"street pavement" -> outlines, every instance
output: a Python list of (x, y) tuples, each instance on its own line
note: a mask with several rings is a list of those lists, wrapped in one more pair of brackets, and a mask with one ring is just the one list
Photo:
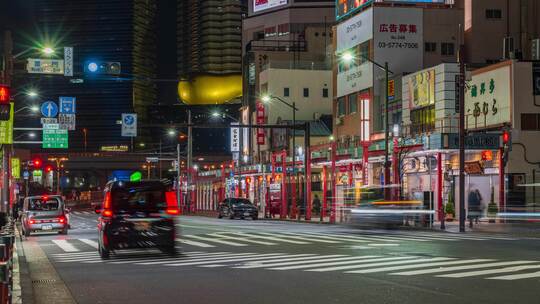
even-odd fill
[(96, 215), (89, 211), (74, 211), (71, 216), (72, 228), (67, 235), (47, 234), (33, 235), (25, 240), (25, 244), (39, 245), (77, 303), (518, 303), (538, 303), (540, 278), (540, 239), (503, 234), (463, 234), (423, 230), (401, 230), (359, 229), (343, 226), (271, 221), (234, 220), (189, 216), (180, 217), (178, 221), (178, 246), (183, 254), (173, 258), (152, 250), (120, 252), (107, 261), (102, 261), (97, 254)]

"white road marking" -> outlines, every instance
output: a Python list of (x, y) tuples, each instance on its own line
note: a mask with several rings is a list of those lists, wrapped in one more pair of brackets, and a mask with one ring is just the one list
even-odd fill
[(206, 261), (190, 262), (186, 262), (170, 264), (163, 264), (166, 266), (188, 266), (208, 264), (212, 264), (216, 262), (221, 263), (225, 262), (248, 261), (266, 259), (273, 257), (285, 257), (290, 255), (281, 255), (278, 253), (274, 253), (272, 254), (256, 254), (240, 256), (224, 258), (219, 258), (213, 259)]
[[(342, 270), (358, 268), (359, 264), (363, 264), (375, 262), (381, 262), (398, 261), (409, 260), (417, 258), (418, 257), (412, 256), (404, 256), (400, 257), (392, 257), (378, 258), (358, 261), (354, 261), (356, 265), (345, 266), (329, 267), (319, 268), (307, 270), (305, 271), (320, 272), (325, 272)], [(354, 264), (352, 263), (347, 263), (350, 264)]]
[[(284, 237), (301, 240), (302, 241), (314, 242), (329, 243), (338, 244), (336, 243), (341, 243), (341, 242), (333, 240), (328, 240), (317, 238), (312, 238), (314, 237), (309, 238), (307, 237), (303, 237), (298, 234), (294, 233), (280, 233), (279, 236)], [(271, 234), (267, 233), (266, 235), (274, 235), (276, 234)]]
[(225, 235), (221, 233), (215, 233), (211, 235), (213, 235), (217, 236), (221, 238), (229, 239), (238, 240), (245, 242), (263, 245), (278, 245), (275, 243), (267, 242), (249, 239), (249, 237), (239, 238), (241, 237), (229, 236)]
[(492, 277), (486, 279), (497, 280), (515, 280), (531, 278), (536, 278), (540, 277), (540, 271), (536, 272), (523, 274), (518, 274), (502, 276)]
[(247, 237), (259, 239), (265, 239), (278, 242), (283, 242), (297, 244), (309, 244), (309, 243), (301, 241), (292, 240), (279, 238), (277, 237), (271, 236), (267, 236), (255, 234), (238, 232), (226, 232), (237, 235), (241, 235), (245, 237)]
[(65, 240), (52, 240), (53, 244), (54, 243), (64, 251), (67, 252), (76, 252), (81, 251)]
[[(270, 265), (265, 265), (268, 267), (273, 267), (267, 269), (276, 270), (286, 270), (301, 269), (317, 267), (340, 265), (358, 263), (358, 260), (364, 260), (376, 258), (380, 256), (371, 255), (373, 256), (360, 256), (339, 258), (329, 259), (325, 259), (322, 261), (309, 261), (310, 265), (297, 265), (300, 264), (306, 264), (302, 262), (300, 263), (285, 263)], [(293, 266), (284, 266), (288, 264)], [(281, 267), (274, 267), (279, 266)]]
[[(391, 262), (387, 263), (383, 262), (384, 263), (378, 263), (362, 265), (355, 268), (369, 268), (375, 266), (395, 265), (404, 264), (418, 263), (433, 262), (437, 261), (454, 260), (454, 258), (438, 257), (436, 258), (428, 258), (418, 259), (410, 261)], [(347, 271), (344, 273), (362, 273), (362, 270), (353, 270), (351, 271)]]
[(78, 240), (92, 247), (97, 249), (98, 247), (98, 243), (95, 241), (88, 239), (80, 239)]
[(311, 255), (313, 256), (299, 257), (282, 259), (278, 261), (273, 260), (269, 261), (264, 261), (259, 263), (249, 264), (233, 267), (234, 268), (244, 269), (263, 268), (274, 266), (276, 266), (275, 262), (278, 262), (277, 266), (278, 265), (283, 265), (284, 262), (293, 263), (297, 263), (303, 261), (310, 261), (319, 259), (339, 257), (344, 257), (344, 255), (322, 255), (324, 256), (316, 255)]
[(370, 273), (385, 272), (392, 271), (409, 269), (422, 268), (437, 266), (444, 266), (464, 264), (493, 261), (494, 260), (488, 259), (475, 259), (471, 260), (462, 260), (458, 261), (454, 260), (442, 262), (426, 263), (415, 265), (409, 265), (395, 266), (378, 268), (362, 270), (356, 273)]
[(520, 266), (508, 267), (500, 269), (483, 270), (457, 273), (441, 275), (437, 275), (437, 277), (460, 278), (476, 276), (495, 274), (512, 272), (523, 271), (531, 269), (536, 269), (540, 268), (540, 265), (523, 265), (525, 266)]
[(184, 237), (197, 239), (198, 240), (202, 240), (204, 241), (218, 243), (231, 246), (239, 247), (248, 246), (245, 244), (232, 242), (219, 239), (215, 238), (208, 237), (204, 237), (197, 235), (185, 235)]
[(159, 258), (152, 257), (148, 259), (142, 259), (136, 260), (126, 261), (110, 262), (116, 264), (122, 264), (136, 262), (141, 265), (153, 265), (182, 260), (197, 259), (205, 259), (230, 256), (232, 254), (228, 252), (220, 252), (216, 253), (208, 253), (203, 255), (191, 256), (182, 256), (174, 257), (166, 256)]
[(180, 239), (176, 239), (176, 241), (181, 243), (193, 246), (201, 247), (206, 248), (211, 248), (216, 246), (200, 242), (190, 240)]
[(530, 264), (538, 262), (536, 261), (511, 261), (509, 262), (498, 262), (482, 264), (470, 265), (462, 266), (448, 267), (434, 268), (436, 269), (419, 270), (404, 272), (395, 273), (391, 273), (391, 275), (402, 275), (407, 276), (425, 274), (456, 271), (461, 270), (473, 269), (478, 268), (486, 268), (502, 266), (506, 266), (522, 264)]

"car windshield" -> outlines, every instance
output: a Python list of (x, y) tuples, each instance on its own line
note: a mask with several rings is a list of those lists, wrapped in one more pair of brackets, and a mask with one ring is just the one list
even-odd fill
[(28, 210), (33, 211), (56, 211), (58, 210), (60, 206), (60, 202), (58, 198), (49, 198), (43, 197), (41, 198), (31, 198), (29, 201)]
[(249, 200), (245, 199), (231, 199), (231, 203), (234, 205), (251, 204), (251, 202)]
[(158, 211), (166, 208), (165, 191), (160, 189), (127, 188), (125, 189), (118, 189), (113, 191), (112, 198), (112, 206), (114, 210), (123, 211)]

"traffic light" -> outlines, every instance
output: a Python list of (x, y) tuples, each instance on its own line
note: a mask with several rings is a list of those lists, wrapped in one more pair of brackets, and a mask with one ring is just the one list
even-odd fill
[(120, 62), (115, 62), (95, 61), (89, 61), (85, 63), (84, 68), (84, 72), (87, 74), (113, 75), (119, 75), (121, 72), (121, 66)]
[(508, 131), (503, 131), (502, 135), (503, 145), (505, 145), (505, 146), (509, 144), (510, 139), (510, 135)]
[(0, 103), (0, 121), (9, 121), (11, 116), (11, 108), (12, 108), (10, 103)]
[(33, 160), (33, 164), (34, 168), (40, 168), (42, 164), (42, 163), (41, 159), (39, 159), (37, 158)]
[(8, 104), (9, 106), (10, 100), (10, 96), (11, 98), (10, 91), (10, 87), (5, 85), (0, 85), (0, 103), (3, 104)]
[(53, 167), (51, 165), (47, 165), (45, 168), (45, 172), (49, 173), (53, 171)]

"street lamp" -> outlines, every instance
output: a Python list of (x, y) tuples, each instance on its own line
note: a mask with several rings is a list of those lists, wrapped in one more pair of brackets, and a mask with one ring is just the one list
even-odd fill
[(177, 135), (176, 134), (176, 130), (175, 129), (171, 129), (169, 130), (168, 130), (167, 134), (172, 137), (173, 136)]
[[(388, 94), (389, 74), (395, 74), (389, 70), (388, 62), (386, 62), (382, 65), (374, 61), (364, 54), (362, 52), (361, 56), (364, 60), (368, 61), (374, 65), (381, 69), (385, 72), (385, 83), (386, 81), (385, 90), (385, 130), (385, 151), (384, 174), (384, 179), (385, 185), (389, 184), (390, 167), (389, 166), (389, 152), (388, 148), (389, 140), (389, 117), (388, 113), (389, 107), (389, 96)], [(350, 63), (355, 57), (353, 53), (349, 51), (341, 53), (340, 57), (343, 62)], [(387, 187), (385, 187), (385, 199), (388, 200), (389, 198), (389, 192)]]
[(28, 91), (26, 95), (30, 97), (37, 97), (38, 95), (38, 93), (36, 91), (32, 90), (30, 91)]
[(48, 56), (54, 55), (55, 51), (53, 48), (49, 47), (45, 47), (42, 49), (42, 53)]
[(293, 169), (296, 167), (295, 152), (296, 146), (295, 148), (295, 143), (296, 117), (296, 113), (298, 110), (295, 105), (295, 102), (289, 103), (277, 96), (269, 95), (263, 95), (262, 97), (261, 95), (261, 99), (264, 103), (268, 103), (273, 99), (275, 99), (279, 101), (287, 106), (292, 109), (293, 115), (293, 124), (292, 149)]

